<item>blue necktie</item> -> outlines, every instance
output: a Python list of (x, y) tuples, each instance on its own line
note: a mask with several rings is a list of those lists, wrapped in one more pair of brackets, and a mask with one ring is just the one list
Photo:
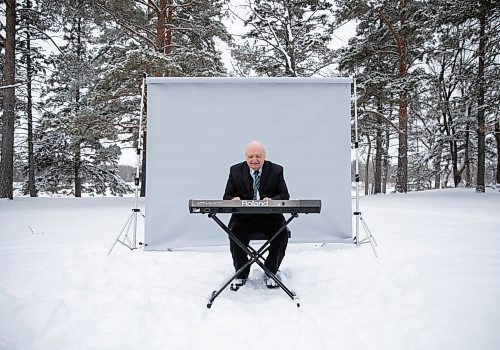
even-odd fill
[(254, 173), (254, 181), (253, 186), (254, 194), (253, 199), (256, 200), (258, 199), (257, 196), (258, 191), (260, 183), (260, 178), (259, 173), (260, 172), (256, 171)]

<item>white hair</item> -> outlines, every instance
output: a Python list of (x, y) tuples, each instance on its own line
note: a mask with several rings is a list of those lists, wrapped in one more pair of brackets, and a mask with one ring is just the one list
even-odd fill
[[(254, 146), (259, 147), (263, 149), (264, 157), (266, 154), (266, 149), (265, 145), (260, 142), (261, 141), (255, 140), (253, 141), (251, 141), (246, 147), (246, 151), (249, 148)], [(245, 154), (246, 156), (246, 152), (245, 150)]]

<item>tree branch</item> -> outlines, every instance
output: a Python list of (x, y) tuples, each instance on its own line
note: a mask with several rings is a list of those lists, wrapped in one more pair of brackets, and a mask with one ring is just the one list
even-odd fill
[(382, 8), (378, 11), (379, 13), (379, 17), (387, 26), (398, 48), (398, 51), (400, 56), (404, 55), (404, 51), (401, 42), (401, 40), (396, 30), (392, 25), (383, 12), (383, 8)]
[[(147, 34), (153, 35), (153, 33), (145, 28), (139, 26), (124, 20), (120, 17), (116, 15), (113, 11), (106, 6), (100, 1), (95, 0), (96, 4), (113, 18), (117, 24), (121, 26), (135, 36), (145, 41), (157, 49), (154, 41), (148, 38)], [(146, 34), (140, 33), (137, 29), (143, 30)]]
[(405, 134), (405, 132), (401, 130), (390, 120), (384, 115), (381, 113), (377, 111), (367, 110), (369, 111), (364, 111), (360, 114), (365, 115), (373, 116), (377, 118), (381, 121), (383, 121), (388, 124), (392, 126), (397, 132), (401, 134)]
[(24, 29), (34, 30), (41, 34), (51, 41), (52, 43), (63, 56), (65, 56), (65, 54), (61, 48), (60, 48), (52, 38), (52, 37), (47, 34), (38, 28), (33, 26), (29, 26), (29, 25), (27, 26), (22, 26), (17, 29), (17, 31), (20, 31)]
[(11, 88), (15, 88), (23, 85), (21, 84), (23, 83), (16, 83), (18, 84), (10, 85), (6, 85), (0, 86), (0, 90), (8, 89)]

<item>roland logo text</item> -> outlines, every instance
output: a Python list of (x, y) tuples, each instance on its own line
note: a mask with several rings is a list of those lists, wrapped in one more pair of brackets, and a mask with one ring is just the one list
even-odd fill
[(269, 205), (269, 202), (267, 201), (258, 201), (246, 200), (242, 200), (242, 206), (255, 206), (264, 207)]

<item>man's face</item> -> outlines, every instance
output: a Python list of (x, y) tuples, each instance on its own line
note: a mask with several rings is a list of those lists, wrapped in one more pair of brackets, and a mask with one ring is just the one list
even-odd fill
[(264, 148), (258, 145), (251, 145), (247, 147), (246, 152), (246, 161), (249, 167), (254, 171), (255, 171), (259, 170), (262, 166), (264, 162), (265, 158), (265, 153)]

